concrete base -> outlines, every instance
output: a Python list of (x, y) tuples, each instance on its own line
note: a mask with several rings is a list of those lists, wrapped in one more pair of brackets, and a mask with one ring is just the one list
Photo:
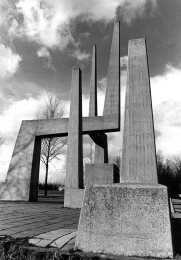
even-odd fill
[(76, 243), (75, 247), (85, 252), (103, 253), (108, 254), (131, 256), (146, 256), (167, 258), (168, 257), (173, 257), (173, 250), (171, 233), (170, 218), (167, 189), (165, 186), (157, 184), (137, 184), (124, 183), (120, 184), (86, 186), (83, 205), (79, 222), (78, 233), (76, 239)]
[(108, 164), (86, 164), (85, 167), (85, 187), (86, 185), (101, 184), (108, 184), (119, 183), (119, 171), (118, 167), (114, 164), (110, 164), (106, 163)]
[(84, 193), (84, 189), (77, 189), (65, 188), (64, 199), (64, 207), (73, 208), (82, 208), (83, 197)]
[(1, 184), (0, 185), (0, 200), (4, 200), (19, 201), (29, 201), (29, 186), (28, 186), (26, 181), (17, 181), (15, 182), (5, 182)]

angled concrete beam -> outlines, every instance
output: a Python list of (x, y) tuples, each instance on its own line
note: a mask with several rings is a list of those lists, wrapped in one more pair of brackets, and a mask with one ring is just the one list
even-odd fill
[(120, 24), (119, 22), (115, 22), (113, 35), (112, 42), (110, 58), (109, 64), (108, 75), (107, 85), (106, 92), (104, 108), (103, 115), (106, 115), (115, 114), (119, 115), (118, 119), (120, 120)]
[(126, 95), (124, 127), (123, 146), (122, 161), (121, 182), (137, 182), (141, 183), (145, 182), (158, 183), (157, 176), (156, 157), (153, 117), (151, 96), (149, 76), (147, 57), (146, 46), (145, 39), (138, 39), (136, 40), (130, 40), (128, 48), (128, 65), (127, 86)]
[[(38, 136), (44, 138), (46, 135), (47, 139), (49, 137), (54, 137), (67, 136), (68, 134), (68, 126), (69, 118), (60, 118), (62, 119), (42, 120), (23, 120), (23, 129), (28, 132), (30, 128), (31, 128), (34, 136)], [(117, 115), (105, 115), (107, 116), (87, 117), (83, 117), (83, 134), (89, 134), (89, 132), (112, 132), (119, 131), (120, 129), (117, 120)]]

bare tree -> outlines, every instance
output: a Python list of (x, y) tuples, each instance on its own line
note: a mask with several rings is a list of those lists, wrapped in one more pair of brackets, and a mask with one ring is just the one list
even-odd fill
[(174, 172), (177, 177), (178, 187), (179, 192), (181, 189), (181, 154), (173, 156), (172, 161), (174, 169)]
[[(45, 195), (47, 195), (47, 187), (48, 173), (49, 163), (53, 164), (52, 161), (55, 160), (60, 160), (59, 155), (64, 154), (65, 154), (65, 147), (67, 140), (67, 138), (63, 137), (51, 137), (53, 138), (48, 138), (42, 139), (41, 146), (41, 153), (40, 158), (41, 162), (45, 165), (46, 172), (45, 177)], [(37, 115), (37, 119), (48, 119), (46, 120), (53, 119), (57, 119), (62, 117), (64, 112), (63, 111), (60, 100), (58, 99), (51, 93), (52, 94), (48, 94), (48, 100), (46, 103), (44, 108)]]

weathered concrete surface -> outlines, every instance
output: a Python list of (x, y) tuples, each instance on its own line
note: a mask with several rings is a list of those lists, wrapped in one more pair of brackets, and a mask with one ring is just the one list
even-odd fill
[(145, 39), (137, 39), (135, 40), (130, 40), (128, 47), (128, 72), (125, 109), (123, 144), (122, 161), (121, 182), (143, 182), (158, 183), (156, 162), (155, 143), (153, 117), (150, 87), (148, 65)]
[(83, 199), (84, 193), (84, 189), (67, 188), (65, 189), (64, 202), (64, 207), (71, 208), (82, 208)]
[[(24, 129), (24, 123), (23, 121), (17, 138), (12, 157), (5, 182), (0, 192), (0, 200), (23, 200), (28, 201), (29, 199), (33, 201), (37, 200), (38, 185), (39, 171), (40, 155), (41, 143), (40, 139), (37, 138), (32, 135), (32, 131), (35, 129), (30, 128), (27, 132), (27, 129)], [(30, 191), (30, 185), (35, 187), (33, 194)]]
[(108, 184), (119, 183), (119, 170), (117, 166), (113, 164), (108, 164), (86, 164), (85, 167), (85, 176), (84, 185), (103, 184)]
[(108, 78), (106, 92), (104, 107), (103, 115), (111, 115), (115, 114), (119, 115), (118, 118), (120, 124), (120, 24), (119, 22), (115, 22), (114, 27), (111, 50), (109, 65), (108, 72)]
[(66, 189), (72, 189), (72, 193), (77, 189), (83, 189), (83, 151), (82, 128), (82, 82), (81, 73), (80, 69), (73, 69), (72, 80), (71, 92), (70, 107), (70, 112), (68, 130), (67, 153), (67, 163), (66, 174), (65, 187), (65, 192), (64, 207), (74, 207), (74, 202), (67, 199), (66, 197), (69, 193)]
[(169, 208), (168, 204), (167, 189), (166, 187), (158, 184), (141, 184), (121, 183), (123, 184), (105, 185), (101, 185), (87, 186), (85, 192), (82, 210), (79, 222), (78, 233), (75, 247), (85, 252), (104, 253), (106, 254), (143, 256), (162, 257), (162, 258), (173, 257), (173, 253), (171, 233)]

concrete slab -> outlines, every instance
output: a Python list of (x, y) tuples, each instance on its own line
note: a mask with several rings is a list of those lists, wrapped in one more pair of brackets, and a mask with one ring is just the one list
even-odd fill
[(55, 247), (62, 248), (68, 241), (76, 236), (77, 232), (73, 232), (70, 234), (68, 234), (60, 238), (59, 238), (52, 243), (51, 242), (50, 246)]
[(37, 244), (36, 242), (36, 246), (42, 247), (46, 247), (52, 243), (52, 239), (41, 239)]
[(108, 254), (133, 256), (146, 256), (167, 258), (168, 257), (173, 257), (173, 252), (170, 221), (170, 215), (168, 202), (167, 187), (157, 184), (139, 184), (123, 183), (125, 184), (101, 185), (87, 186), (85, 192), (83, 207), (81, 213), (75, 247), (85, 252), (104, 253)]
[(63, 236), (71, 233), (77, 231), (74, 229), (59, 229), (52, 231), (41, 234), (35, 237), (38, 238), (47, 239), (51, 239), (53, 240)]
[(84, 189), (79, 189), (65, 188), (65, 194), (64, 203), (64, 207), (71, 208), (81, 208), (82, 206), (83, 197), (84, 193)]
[(36, 245), (37, 243), (41, 241), (41, 239), (34, 238), (30, 238), (32, 239), (29, 239), (29, 243)]

